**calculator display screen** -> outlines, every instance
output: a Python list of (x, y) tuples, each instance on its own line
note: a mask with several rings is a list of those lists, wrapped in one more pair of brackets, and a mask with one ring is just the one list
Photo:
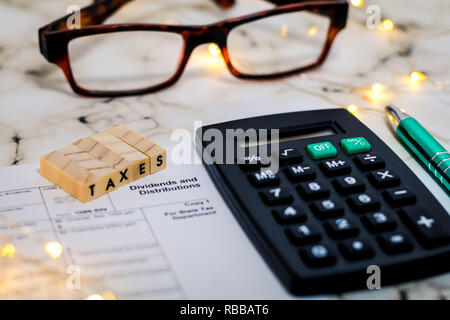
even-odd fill
[(259, 142), (254, 141), (248, 142), (240, 141), (239, 143), (240, 147), (245, 147), (243, 148), (262, 145), (269, 144), (280, 143), (288, 141), (298, 140), (316, 137), (327, 136), (336, 134), (335, 131), (330, 128), (324, 128), (310, 132), (299, 133), (295, 133), (291, 135), (285, 135), (277, 139), (272, 139), (265, 141), (257, 141)]

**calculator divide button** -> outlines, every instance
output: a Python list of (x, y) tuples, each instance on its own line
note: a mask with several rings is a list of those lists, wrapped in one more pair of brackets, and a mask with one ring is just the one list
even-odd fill
[(335, 176), (350, 173), (351, 171), (351, 167), (347, 160), (339, 159), (335, 159), (331, 160), (325, 160), (320, 163), (320, 166), (323, 172), (328, 176)]
[(450, 224), (450, 217), (446, 214), (437, 215), (427, 211), (423, 208), (419, 206), (415, 206), (413, 207), (409, 207), (399, 210), (399, 215), (424, 247), (434, 247), (446, 244), (450, 242), (450, 230), (444, 228)]
[(297, 188), (298, 191), (302, 197), (306, 200), (312, 200), (324, 198), (329, 196), (330, 192), (328, 188), (318, 181), (312, 181), (310, 182), (305, 182), (300, 184)]
[(385, 164), (385, 161), (377, 154), (372, 152), (370, 153), (366, 153), (358, 155), (354, 158), (354, 161), (358, 167), (362, 170), (367, 171), (373, 170), (380, 169), (384, 168)]
[(288, 205), (290, 206), (281, 207), (273, 210), (273, 213), (276, 219), (279, 223), (284, 224), (294, 223), (306, 221), (307, 217), (303, 210), (296, 205)]
[(352, 193), (361, 192), (365, 190), (365, 186), (363, 182), (357, 177), (350, 175), (347, 176), (339, 177), (333, 180), (333, 184), (339, 193), (344, 194), (342, 195), (347, 195)]
[(316, 177), (316, 173), (312, 166), (308, 164), (304, 164), (300, 165), (294, 165), (288, 166), (285, 170), (285, 172), (289, 180), (293, 182), (297, 182), (311, 180), (315, 178)]
[(288, 236), (293, 243), (296, 244), (307, 244), (314, 243), (320, 241), (321, 237), (321, 236), (317, 229), (309, 224), (301, 224), (299, 225), (293, 226), (289, 228), (288, 228), (287, 232)]
[(249, 174), (249, 178), (252, 184), (256, 187), (260, 187), (275, 186), (279, 184), (280, 183), (280, 179), (278, 174), (272, 173), (274, 172), (270, 169), (262, 169), (259, 171), (257, 171)]
[(371, 193), (359, 193), (361, 194), (356, 194), (349, 197), (347, 200), (348, 203), (353, 210), (359, 213), (366, 212), (379, 209), (380, 207), (380, 202), (376, 197), (376, 196)]
[(260, 195), (264, 202), (268, 205), (275, 205), (288, 204), (292, 202), (293, 198), (290, 192), (286, 189), (282, 187), (273, 187), (260, 192)]

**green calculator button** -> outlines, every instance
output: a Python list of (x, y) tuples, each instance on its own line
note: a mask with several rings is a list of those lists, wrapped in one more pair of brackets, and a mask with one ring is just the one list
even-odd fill
[(334, 157), (337, 155), (337, 151), (335, 147), (331, 144), (333, 143), (326, 141), (328, 142), (322, 142), (308, 145), (307, 147), (307, 151), (310, 156), (314, 159), (316, 160), (318, 159), (322, 159)]
[(351, 155), (365, 152), (369, 152), (371, 150), (371, 146), (370, 144), (365, 138), (361, 137), (356, 137), (354, 138), (342, 139), (340, 145), (341, 143), (341, 148), (343, 149), (346, 154)]

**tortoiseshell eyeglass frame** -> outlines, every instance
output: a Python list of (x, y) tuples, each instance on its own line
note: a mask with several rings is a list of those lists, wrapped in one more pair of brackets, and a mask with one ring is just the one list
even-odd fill
[[(39, 29), (39, 40), (41, 53), (49, 62), (57, 64), (61, 68), (73, 90), (80, 95), (99, 97), (108, 97), (134, 95), (154, 92), (174, 84), (180, 77), (192, 52), (197, 46), (207, 43), (214, 43), (218, 45), (228, 68), (233, 75), (239, 78), (252, 79), (272, 79), (300, 73), (315, 68), (323, 63), (336, 36), (346, 25), (348, 10), (347, 0), (306, 1), (298, 0), (269, 0), (277, 6), (271, 9), (207, 25), (171, 25), (134, 23), (101, 25), (104, 21), (124, 5), (134, 0), (94, 0), (93, 4), (81, 9), (80, 14), (81, 29), (68, 29), (67, 22), (69, 15)], [(79, 86), (73, 76), (68, 50), (68, 44), (73, 39), (93, 35), (126, 31), (160, 31), (176, 33), (183, 37), (184, 43), (176, 72), (166, 81), (157, 85), (134, 90), (111, 91), (107, 90), (90, 90)], [(232, 65), (227, 48), (227, 36), (232, 29), (240, 25), (268, 17), (298, 11), (306, 11), (329, 17), (330, 23), (325, 43), (317, 60), (308, 65), (284, 72), (262, 75), (256, 75), (241, 73)], [(212, 0), (225, 9), (234, 5), (234, 0)]]

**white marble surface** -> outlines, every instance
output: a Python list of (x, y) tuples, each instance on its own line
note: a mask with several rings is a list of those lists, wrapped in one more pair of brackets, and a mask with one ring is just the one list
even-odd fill
[[(436, 136), (445, 147), (450, 150), (450, 133), (448, 126), (450, 119), (450, 19), (450, 2), (446, 0), (429, 2), (417, 0), (381, 1), (367, 1), (364, 8), (351, 8), (347, 27), (337, 38), (323, 67), (307, 74), (273, 81), (246, 81), (234, 78), (222, 64), (209, 56), (206, 46), (199, 47), (190, 60), (184, 74), (177, 84), (161, 92), (141, 96), (111, 99), (79, 97), (71, 91), (58, 67), (46, 62), (39, 52), (37, 38), (37, 28), (64, 15), (67, 7), (72, 4), (83, 6), (88, 1), (70, 0), (1, 0), (0, 5), (0, 129), (0, 166), (37, 162), (40, 155), (68, 144), (78, 138), (122, 123), (162, 144), (170, 144), (170, 133), (177, 128), (192, 128), (195, 120), (201, 120), (205, 124), (265, 114), (349, 105), (354, 104), (359, 107), (356, 115), (388, 144), (414, 171), (446, 208), (450, 210), (449, 198), (399, 144), (389, 129), (382, 110), (386, 104), (394, 104), (405, 108)], [(163, 22), (168, 19), (175, 23), (195, 24), (212, 22), (270, 6), (260, 1), (239, 1), (236, 7), (224, 13), (206, 0), (179, 1), (153, 1), (139, 0), (117, 14), (111, 21), (128, 22)], [(427, 298), (448, 299), (450, 295), (450, 274), (373, 292), (345, 294), (342, 298)], [(371, 4), (379, 5), (383, 18), (394, 20), (395, 28), (390, 33), (367, 29), (365, 8)], [(427, 74), (427, 81), (416, 87), (410, 85), (406, 76), (412, 71), (420, 71)], [(376, 101), (367, 95), (367, 90), (375, 81), (384, 84), (387, 90)]]

